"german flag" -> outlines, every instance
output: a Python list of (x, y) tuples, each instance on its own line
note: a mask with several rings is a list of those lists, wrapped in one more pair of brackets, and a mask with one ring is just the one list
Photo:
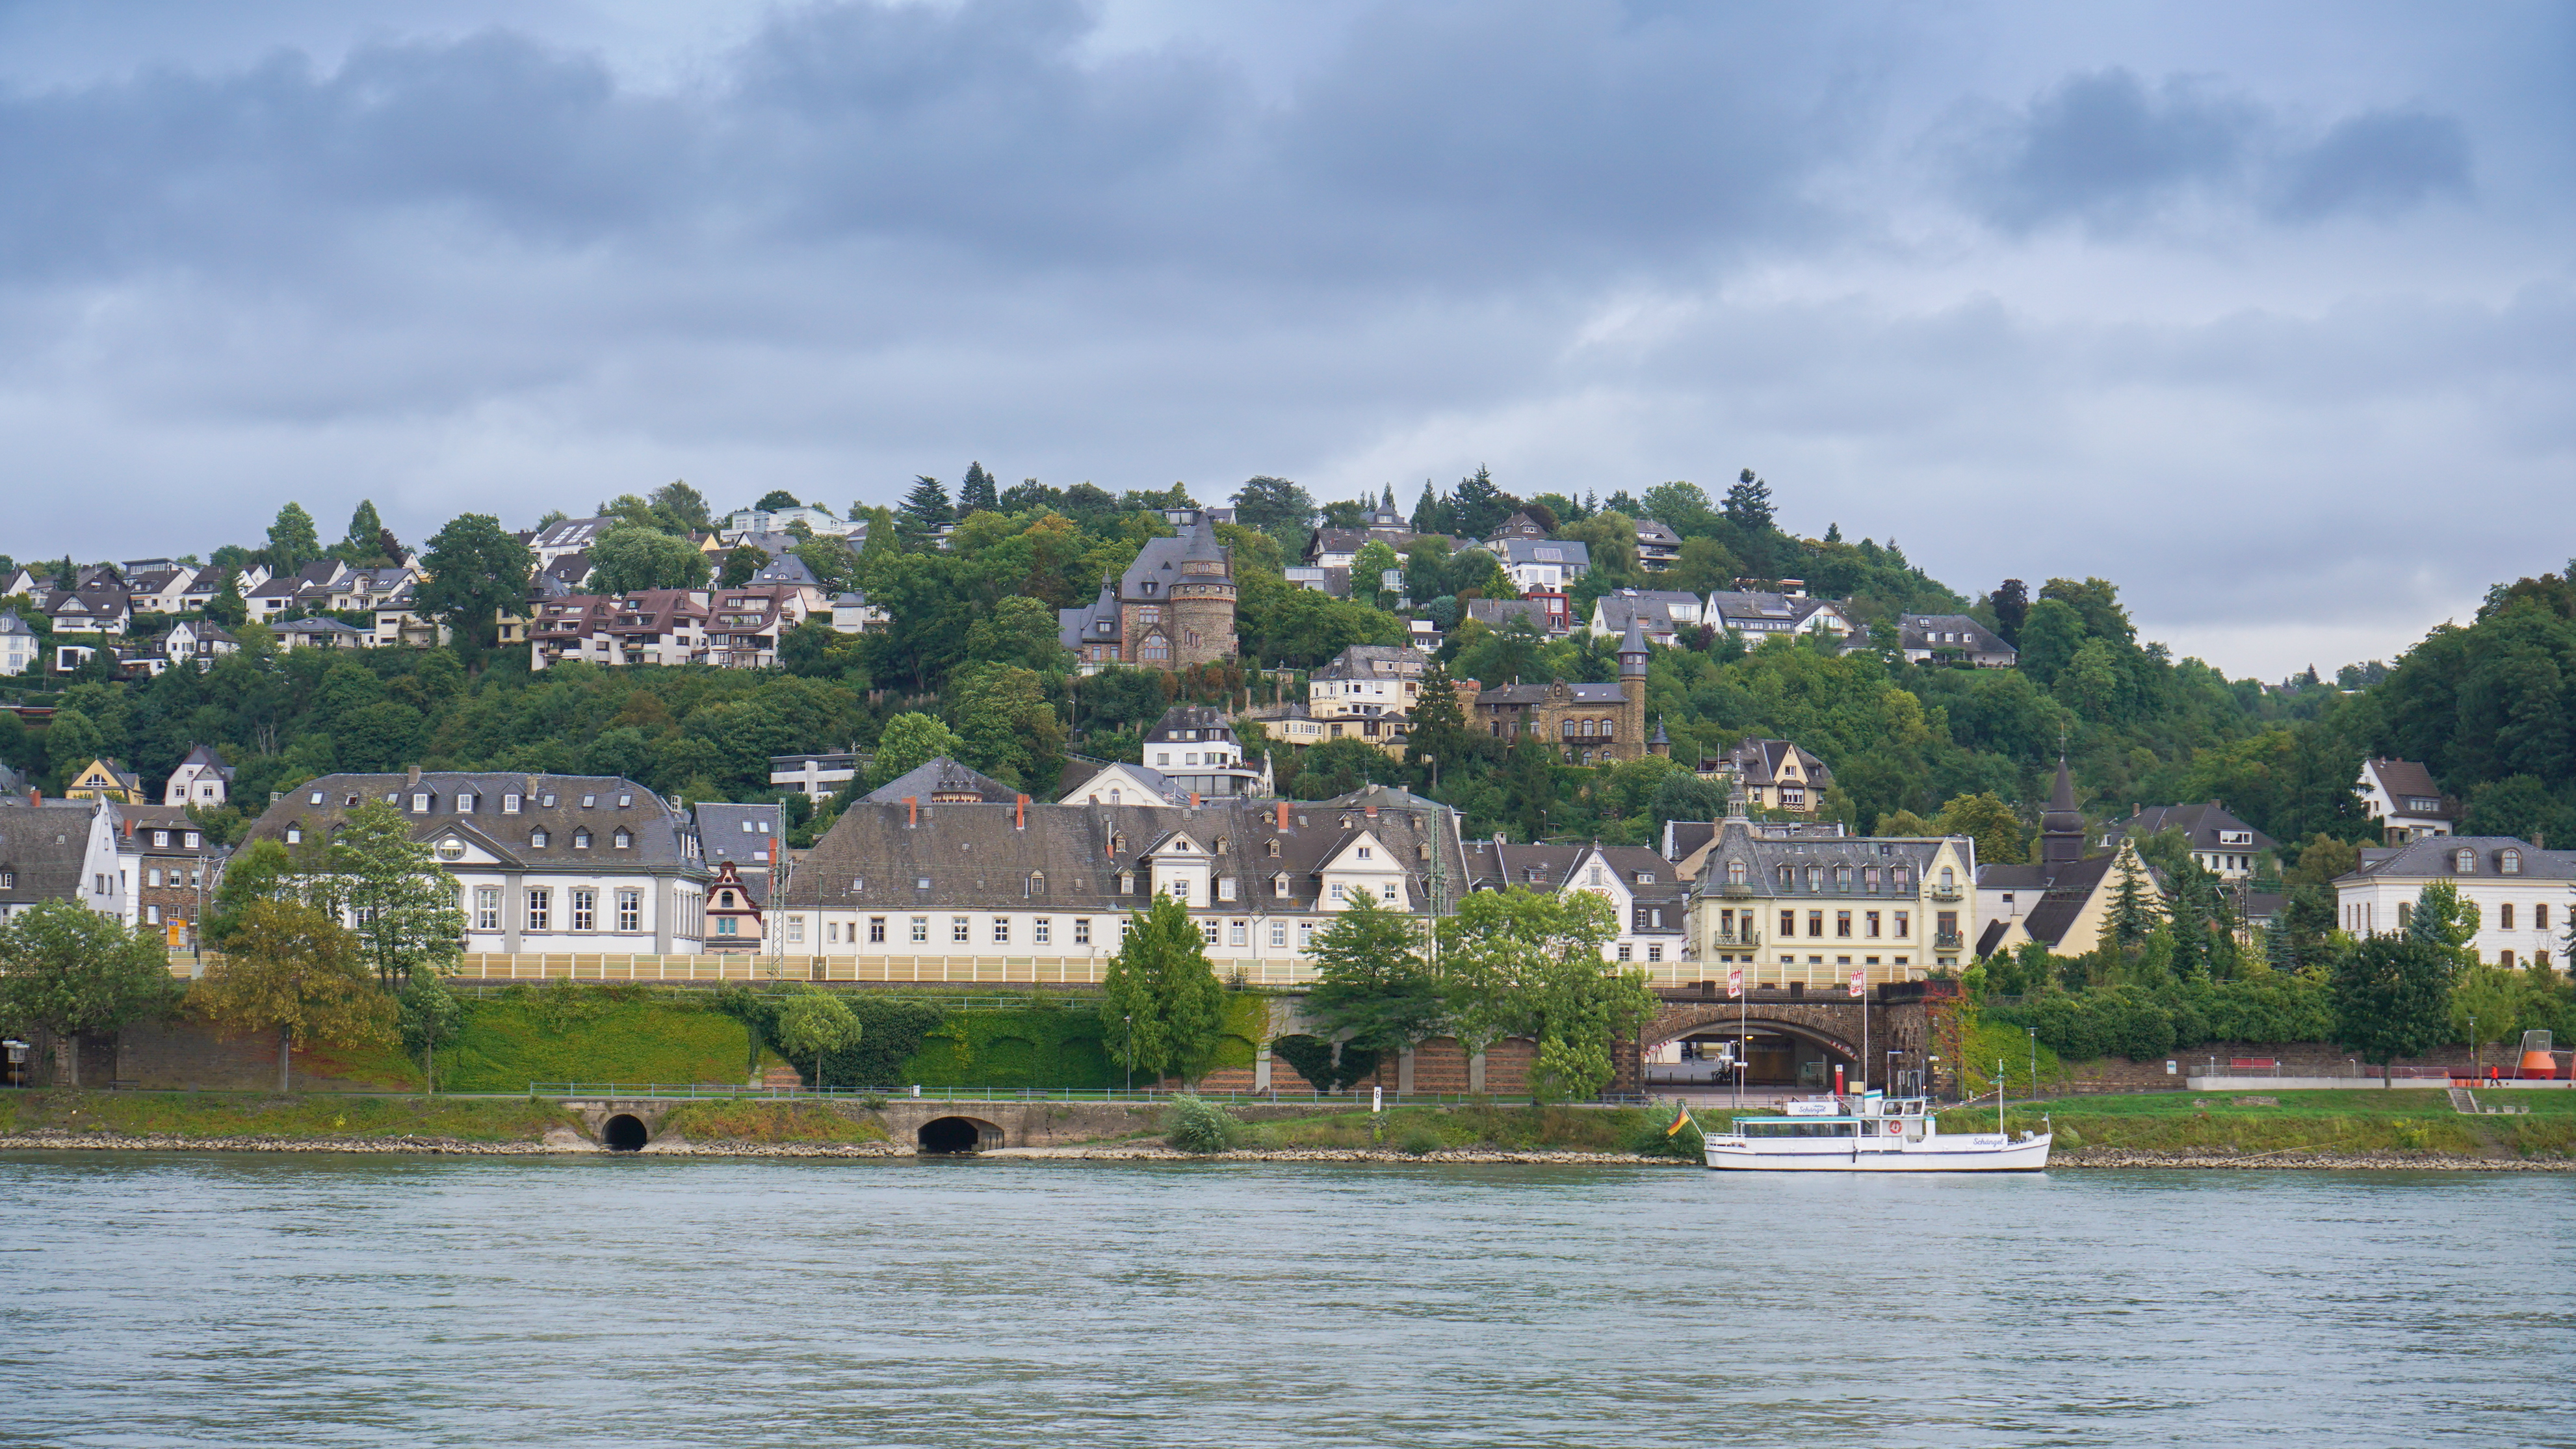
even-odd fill
[(1667, 1130), (1667, 1138), (1676, 1135), (1685, 1125), (1696, 1126), (1686, 1103), (1677, 1103), (1678, 1114), (1675, 1121)]

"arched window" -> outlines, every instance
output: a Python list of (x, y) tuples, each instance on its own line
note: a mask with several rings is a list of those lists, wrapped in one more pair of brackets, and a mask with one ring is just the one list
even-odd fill
[(1116, 805), (1121, 803), (1121, 790), (1114, 788), (1110, 791), (1109, 800), (1109, 804)]
[(1601, 737), (1605, 739), (1613, 738), (1615, 734), (1615, 720), (1606, 720), (1601, 721), (1600, 732)]
[(2499, 873), (2509, 875), (2519, 874), (2521, 859), (2518, 849), (2508, 847), (2499, 851), (2497, 858)]
[(2455, 874), (2471, 874), (2475, 872), (2475, 853), (2472, 848), (2462, 847), (2454, 852), (2453, 861)]
[(1043, 895), (1046, 890), (1046, 879), (1043, 871), (1033, 871), (1029, 878), (1029, 891), (1031, 895)]
[(1229, 838), (1220, 835), (1216, 837), (1211, 848), (1211, 853), (1223, 853), (1229, 849)]
[(1946, 890), (1954, 888), (1954, 869), (1945, 866), (1941, 872), (1941, 887)]
[(1123, 833), (1113, 833), (1110, 844), (1112, 855), (1123, 854), (1125, 850), (1125, 841)]

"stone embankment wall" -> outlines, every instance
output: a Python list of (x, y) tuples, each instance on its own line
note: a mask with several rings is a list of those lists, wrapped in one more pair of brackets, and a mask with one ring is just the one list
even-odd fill
[[(2355, 1057), (2325, 1044), (2211, 1043), (2142, 1062), (2115, 1057), (2068, 1065), (2070, 1087), (2082, 1091), (2127, 1092), (2186, 1089), (2186, 1077), (2207, 1073), (2214, 1059), (2220, 1076), (2236, 1076), (2251, 1084), (2274, 1075), (2269, 1069), (2231, 1073), (2227, 1068), (2231, 1059), (2268, 1059), (2278, 1061), (2280, 1077), (2355, 1078)], [(2401, 1076), (2408, 1067), (2424, 1072), (2449, 1071), (2465, 1077), (2472, 1069), (2472, 1054), (2466, 1046), (2397, 1061)], [(2488, 1046), (2478, 1057), (2486, 1065), (2509, 1070), (2514, 1062), (2513, 1047)], [(2354, 1080), (2355, 1086), (2375, 1084), (2376, 1076)], [(2164, 1066), (2170, 1059), (2176, 1067), (2170, 1076)]]
[[(266, 1033), (241, 1036), (224, 1035), (198, 1022), (177, 1019), (133, 1024), (117, 1032), (89, 1034), (79, 1037), (79, 1082), (83, 1088), (157, 1090), (275, 1090), (278, 1084), (277, 1037)], [(296, 1092), (382, 1090), (381, 1085), (334, 1076), (310, 1053), (298, 1049), (290, 1054), (290, 1088)], [(40, 1032), (27, 1061), (27, 1086), (59, 1086), (53, 1039)]]

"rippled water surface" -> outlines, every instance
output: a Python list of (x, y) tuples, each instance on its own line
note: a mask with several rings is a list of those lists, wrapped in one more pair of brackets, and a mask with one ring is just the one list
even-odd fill
[(1993, 1179), (1712, 1176), (1695, 1170), (1022, 1162), (560, 1161), (51, 1153), (0, 1159), (0, 1443), (540, 1445), (1083, 1444), (2576, 1444), (2576, 1180), (2538, 1176), (2074, 1173)]

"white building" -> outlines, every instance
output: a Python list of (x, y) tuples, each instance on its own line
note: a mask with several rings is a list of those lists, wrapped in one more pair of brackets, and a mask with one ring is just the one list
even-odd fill
[(0, 804), (0, 921), (44, 901), (74, 900), (101, 914), (129, 921), (134, 917), (133, 896), (120, 867), (116, 826), (111, 806), (103, 800), (79, 800), (37, 804), (18, 796)]
[(263, 812), (250, 835), (295, 847), (326, 841), (347, 812), (376, 799), (395, 806), (457, 882), (469, 953), (694, 954), (703, 946), (706, 872), (690, 817), (657, 794), (621, 777), (413, 771), (403, 774), (333, 774), (299, 787)]
[(1578, 541), (1507, 537), (1490, 540), (1481, 546), (1496, 555), (1518, 592), (1559, 591), (1580, 578), (1589, 566), (1588, 545)]
[(198, 744), (186, 756), (166, 783), (163, 805), (170, 807), (193, 806), (201, 808), (218, 808), (228, 803), (229, 787), (236, 769), (225, 763), (212, 747)]
[(844, 522), (829, 509), (818, 505), (799, 505), (793, 507), (771, 510), (750, 508), (738, 509), (718, 520), (715, 526), (720, 541), (729, 546), (739, 544), (745, 536), (786, 533), (791, 523), (803, 522), (814, 535), (864, 539), (868, 527), (864, 521)]
[(2366, 817), (2380, 822), (2385, 842), (2392, 847), (2418, 838), (2453, 835), (2460, 812), (2458, 800), (2443, 793), (2422, 763), (2376, 758), (2365, 761), (2355, 788), (2362, 801)]
[(36, 667), (40, 654), (40, 641), (34, 630), (13, 610), (0, 611), (0, 675), (11, 676), (20, 675)]
[(2576, 852), (2547, 851), (2510, 837), (2426, 836), (2398, 847), (2364, 848), (2359, 869), (2336, 880), (2339, 928), (2356, 936), (2401, 932), (2410, 925), (2415, 902), (2425, 885), (2447, 880), (2478, 913), (2479, 929), (2470, 945), (2482, 962), (2522, 968), (2537, 962), (2565, 970), (2569, 907), (2576, 904)]

